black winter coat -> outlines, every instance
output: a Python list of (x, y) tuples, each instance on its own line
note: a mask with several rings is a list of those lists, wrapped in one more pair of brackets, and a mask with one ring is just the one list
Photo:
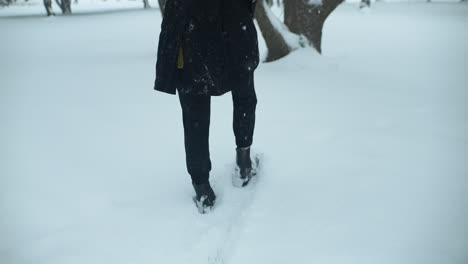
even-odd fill
[(180, 93), (207, 95), (221, 95), (244, 83), (258, 66), (259, 60), (257, 33), (253, 20), (255, 8), (257, 0), (167, 0), (164, 13), (159, 41), (156, 70), (155, 90), (173, 94), (177, 93), (175, 76), (177, 69), (176, 65), (179, 47), (181, 46), (183, 50), (184, 67), (183, 74), (185, 81), (183, 86), (177, 88)]

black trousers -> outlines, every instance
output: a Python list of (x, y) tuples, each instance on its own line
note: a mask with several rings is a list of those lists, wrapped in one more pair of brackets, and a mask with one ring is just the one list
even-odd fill
[[(209, 136), (211, 97), (206, 95), (197, 95), (178, 93), (180, 102), (182, 109), (186, 158), (186, 162), (187, 170), (191, 177), (193, 183), (199, 184), (208, 182), (211, 168), (211, 163), (209, 149)], [(250, 73), (243, 84), (236, 87), (232, 90), (233, 110), (233, 128), (237, 147), (242, 148), (251, 146), (253, 140), (253, 136), (255, 123), (255, 113), (257, 101), (256, 95), (254, 87), (253, 73)], [(180, 76), (183, 70), (178, 70)], [(180, 81), (178, 85), (183, 85)]]

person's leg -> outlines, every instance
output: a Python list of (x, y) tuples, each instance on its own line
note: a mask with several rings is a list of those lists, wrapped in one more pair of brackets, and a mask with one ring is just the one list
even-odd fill
[(244, 81), (238, 86), (233, 89), (232, 94), (234, 110), (233, 119), (233, 128), (236, 140), (236, 169), (233, 178), (233, 185), (237, 187), (243, 187), (247, 185), (252, 177), (256, 174), (252, 167), (252, 163), (250, 155), (250, 146), (252, 145), (255, 122), (255, 114), (257, 101), (253, 79), (253, 73), (249, 73), (247, 77), (240, 78)]
[(249, 74), (241, 79), (245, 79), (242, 84), (232, 90), (233, 108), (233, 128), (235, 136), (237, 148), (242, 149), (250, 147), (252, 143), (253, 139), (254, 130), (255, 124), (255, 116), (257, 101), (254, 85), (253, 73), (247, 73)]
[(182, 110), (184, 133), (184, 138), (186, 157), (186, 164), (187, 170), (191, 177), (193, 186), (196, 194), (193, 199), (200, 213), (204, 213), (211, 209), (215, 204), (216, 196), (209, 182), (209, 173), (211, 169), (211, 164), (209, 150), (209, 133), (211, 96), (192, 95), (181, 92), (185, 90), (186, 86), (190, 84), (189, 78), (186, 77), (183, 69), (178, 69), (176, 73), (176, 86)]
[(209, 150), (209, 136), (210, 114), (210, 104), (211, 100), (210, 96), (205, 96), (181, 94), (179, 92), (179, 97), (182, 109), (186, 157), (187, 172), (191, 175), (193, 184), (201, 184), (208, 183), (209, 177), (209, 173), (211, 169), (211, 164)]

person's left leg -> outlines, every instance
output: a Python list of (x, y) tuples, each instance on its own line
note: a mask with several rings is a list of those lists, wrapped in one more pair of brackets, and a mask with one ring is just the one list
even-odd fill
[(191, 177), (192, 183), (197, 185), (201, 184), (205, 184), (209, 182), (209, 173), (211, 169), (211, 165), (209, 149), (209, 137), (210, 115), (210, 105), (211, 100), (210, 96), (179, 94), (180, 102), (182, 109), (184, 133), (184, 137), (186, 156), (186, 162), (187, 170)]
[(234, 110), (233, 117), (233, 128), (235, 136), (237, 148), (236, 149), (236, 173), (233, 179), (233, 183), (235, 186), (242, 187), (247, 185), (253, 175), (251, 158), (250, 157), (250, 147), (252, 144), (255, 125), (255, 116), (257, 101), (254, 85), (253, 73), (249, 73), (246, 77), (241, 79), (246, 80), (242, 84), (232, 90), (233, 106)]
[(178, 93), (182, 110), (186, 159), (187, 170), (191, 177), (193, 186), (196, 194), (194, 200), (200, 212), (203, 213), (214, 205), (216, 196), (209, 182), (209, 175), (211, 168), (211, 164), (209, 150), (209, 139), (210, 111), (211, 97), (207, 96), (186, 94), (182, 92), (185, 84), (184, 79), (184, 72), (178, 69), (177, 76), (177, 81)]
[(253, 141), (253, 137), (255, 125), (255, 114), (256, 110), (257, 100), (254, 84), (253, 73), (249, 73), (249, 74), (241, 79), (245, 79), (242, 84), (236, 87), (232, 90), (233, 108), (233, 128), (235, 136), (236, 144), (238, 149), (242, 149), (250, 147)]

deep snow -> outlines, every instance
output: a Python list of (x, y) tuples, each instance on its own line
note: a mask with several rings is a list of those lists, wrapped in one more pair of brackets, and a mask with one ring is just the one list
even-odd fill
[(211, 132), (212, 180), (219, 199), (216, 209), (209, 215), (200, 215), (191, 201), (193, 191), (185, 169), (181, 113), (177, 97), (153, 92), (155, 58), (161, 17), (158, 10), (64, 17), (0, 18), (0, 123), (0, 264), (129, 263), (360, 263), (424, 264), (435, 263), (464, 264), (468, 262), (468, 125), (467, 120), (468, 4), (389, 4), (377, 3), (367, 14), (360, 13), (356, 5), (341, 5), (328, 20), (324, 28), (323, 56), (318, 56), (310, 49), (302, 49), (275, 63), (261, 64), (256, 72), (256, 86), (259, 99), (254, 149), (264, 155), (262, 170), (252, 186), (240, 190), (231, 186), (231, 177), (235, 148), (231, 124), (232, 108), (229, 95), (213, 99)]

